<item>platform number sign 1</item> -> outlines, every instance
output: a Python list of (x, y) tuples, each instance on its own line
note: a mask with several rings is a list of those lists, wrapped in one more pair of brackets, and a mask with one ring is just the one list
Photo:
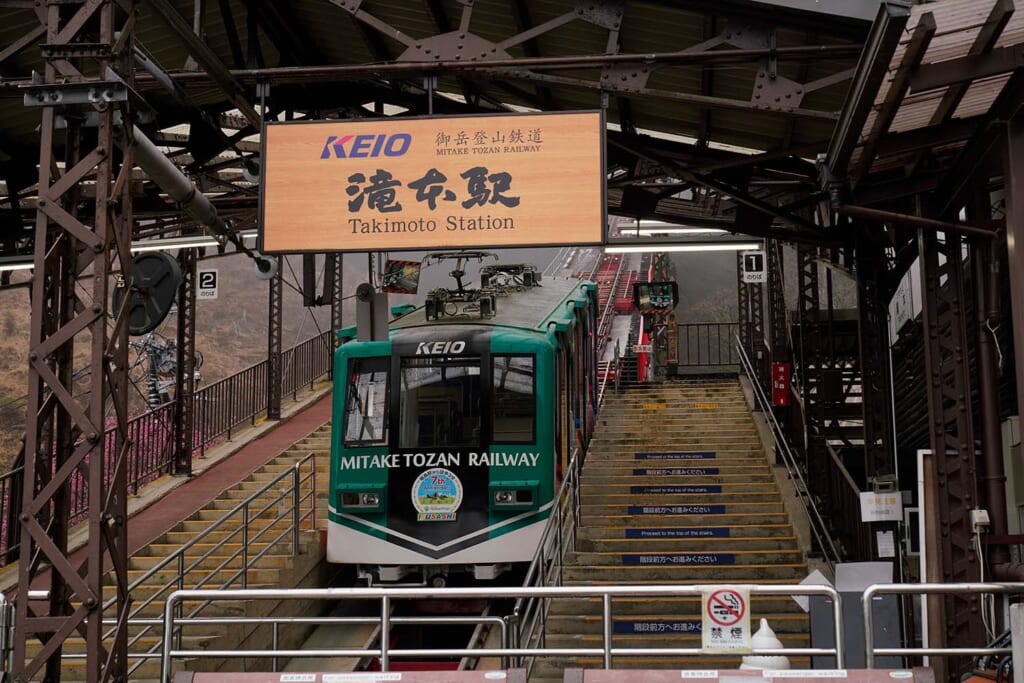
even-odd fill
[(760, 284), (765, 282), (766, 276), (766, 260), (764, 251), (748, 251), (742, 253), (742, 265), (743, 263), (742, 282), (749, 284)]
[(706, 653), (748, 653), (752, 650), (750, 627), (749, 600), (749, 589), (737, 588), (723, 588), (702, 592), (702, 647)]
[(204, 300), (213, 300), (218, 298), (218, 286), (219, 282), (218, 275), (218, 270), (215, 269), (197, 270), (197, 299)]

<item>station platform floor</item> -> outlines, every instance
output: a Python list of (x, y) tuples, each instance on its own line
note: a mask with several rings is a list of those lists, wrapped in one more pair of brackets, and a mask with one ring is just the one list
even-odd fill
[[(193, 473), (190, 477), (165, 475), (142, 489), (128, 500), (129, 521), (127, 531), (128, 555), (136, 553), (216, 498), (221, 493), (236, 484), (273, 459), (290, 446), (330, 420), (332, 392), (329, 382), (299, 396), (296, 401), (284, 403), (280, 420), (261, 419), (252, 427), (239, 430), (231, 439), (207, 450), (206, 455), (193, 461)], [(88, 526), (84, 523), (72, 528), (69, 538), (72, 565), (81, 562), (88, 539)], [(13, 564), (0, 570), (0, 590), (9, 596), (17, 586), (19, 565)], [(45, 573), (37, 576), (40, 586), (46, 583)]]

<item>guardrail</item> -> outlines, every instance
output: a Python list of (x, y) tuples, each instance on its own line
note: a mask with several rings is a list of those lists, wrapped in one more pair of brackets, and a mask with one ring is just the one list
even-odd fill
[[(555, 507), (544, 530), (535, 555), (528, 568), (522, 585), (524, 589), (546, 586), (553, 582), (557, 586), (562, 586), (562, 572), (565, 553), (576, 548), (576, 532), (579, 526), (581, 455), (578, 449), (574, 449), (566, 472), (554, 501)], [(514, 644), (539, 642), (543, 648), (547, 612), (549, 605), (548, 601), (530, 596), (524, 596), (517, 599), (509, 619)]]
[[(194, 393), (193, 452), (201, 456), (222, 438), (230, 439), (241, 424), (252, 425), (267, 408), (267, 361), (261, 361), (228, 378), (206, 385)], [(172, 401), (129, 420), (126, 428), (129, 450), (127, 457), (128, 491), (134, 495), (145, 485), (170, 471), (173, 463), (174, 405)], [(316, 380), (330, 372), (333, 350), (332, 333), (329, 329), (283, 352), (284, 368), (282, 394), (296, 396), (302, 386), (314, 386)], [(14, 522), (21, 507), (22, 468), (17, 468), (0, 477), (0, 567), (16, 560), (20, 542), (20, 526)], [(69, 519), (72, 525), (84, 520), (88, 511), (88, 486), (80, 470), (71, 479)], [(113, 452), (115, 429), (110, 427), (105, 434), (107, 452)], [(112, 477), (116, 459), (107, 458), (106, 482)]]
[(782, 459), (790, 478), (796, 489), (797, 496), (805, 510), (810, 524), (810, 528), (818, 547), (822, 552), (823, 558), (832, 569), (841, 559), (841, 554), (816, 503), (813, 498), (795, 454), (790, 447), (784, 431), (774, 415), (771, 404), (760, 385), (754, 370), (738, 336), (735, 338), (737, 355), (753, 389), (755, 398), (770, 427), (776, 452)]
[[(170, 683), (173, 661), (180, 658), (198, 659), (368, 657), (380, 658), (381, 671), (390, 671), (391, 659), (443, 657), (508, 657), (517, 661), (538, 657), (601, 657), (605, 669), (611, 669), (617, 656), (730, 656), (726, 653), (710, 653), (701, 648), (621, 648), (612, 646), (614, 606), (632, 599), (649, 599), (653, 597), (696, 597), (722, 588), (721, 584), (704, 585), (605, 586), (510, 588), (491, 587), (469, 588), (360, 588), (213, 590), (181, 590), (170, 595), (164, 607), (161, 680)], [(582, 599), (599, 598), (602, 604), (602, 642), (600, 647), (553, 648), (512, 646), (497, 648), (438, 648), (400, 649), (392, 647), (388, 635), (394, 620), (391, 614), (395, 602), (403, 600), (441, 600), (452, 602), (461, 600), (528, 599), (545, 603), (557, 599)], [(261, 600), (355, 601), (370, 600), (378, 602), (380, 641), (376, 648), (244, 650), (185, 649), (174, 646), (173, 636), (184, 623), (176, 616), (186, 603), (211, 604), (215, 602)], [(832, 656), (840, 669), (845, 663), (841, 597), (833, 587), (819, 585), (734, 585), (736, 589), (749, 591), (751, 595), (789, 596), (796, 595), (822, 596), (832, 602), (834, 648), (813, 648), (752, 649), (752, 654), (775, 655)], [(206, 623), (216, 623), (219, 618), (213, 617)]]
[(874, 647), (873, 598), (877, 595), (893, 594), (898, 595), (962, 594), (1024, 594), (1024, 583), (921, 583), (919, 584), (875, 584), (868, 587), (862, 595), (862, 605), (864, 622), (865, 664), (866, 668), (875, 668), (875, 656), (943, 656), (947, 657), (1004, 654), (1012, 654), (1012, 648), (993, 648), (989, 647), (977, 648), (878, 648)]
[(678, 366), (736, 366), (740, 361), (732, 341), (739, 332), (739, 322), (696, 322), (678, 324)]
[[(316, 489), (315, 477), (316, 473), (315, 455), (310, 453), (252, 494), (130, 584), (127, 589), (128, 595), (145, 586), (148, 597), (134, 603), (128, 617), (130, 623), (136, 623), (146, 609), (188, 585), (194, 588), (228, 589), (234, 587), (247, 588), (249, 574), (265, 556), (284, 547), (293, 554), (298, 554), (301, 530), (305, 524), (311, 530), (315, 521)], [(134, 634), (128, 647), (140, 641), (156, 627), (151, 623)], [(221, 549), (235, 543), (239, 546), (211, 568), (205, 564), (216, 560)], [(172, 571), (170, 578), (153, 586), (153, 578)], [(195, 607), (188, 617), (199, 616), (207, 603)], [(103, 607), (110, 608), (117, 599), (112, 597)], [(154, 654), (160, 647), (155, 644), (148, 652)], [(129, 671), (129, 675), (143, 663), (138, 662)], [(213, 540), (226, 531), (221, 539)]]

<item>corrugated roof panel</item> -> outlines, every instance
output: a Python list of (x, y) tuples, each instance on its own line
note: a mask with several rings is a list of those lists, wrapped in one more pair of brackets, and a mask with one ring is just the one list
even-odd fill
[(972, 82), (955, 112), (954, 118), (966, 118), (985, 113), (990, 107), (1010, 78), (1010, 74), (1003, 74)]

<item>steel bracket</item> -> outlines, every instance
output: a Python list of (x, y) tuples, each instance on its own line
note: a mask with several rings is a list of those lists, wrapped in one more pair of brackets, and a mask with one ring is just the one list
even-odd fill
[(105, 104), (128, 101), (129, 97), (129, 89), (122, 82), (114, 80), (104, 80), (85, 83), (71, 83), (22, 86), (25, 107), (39, 107), (72, 105)]
[(637, 64), (616, 64), (607, 66), (602, 70), (601, 81), (602, 87), (614, 90), (638, 90), (646, 87), (651, 71), (650, 66)]
[(620, 29), (624, 11), (624, 0), (577, 0), (575, 10), (576, 14), (584, 21), (615, 32)]
[(765, 59), (760, 62), (755, 81), (751, 100), (753, 104), (769, 109), (784, 111), (800, 107), (805, 91), (805, 85), (779, 75), (771, 76), (769, 60)]
[(461, 60), (470, 61), (508, 59), (512, 56), (493, 42), (469, 32), (453, 31), (419, 40), (404, 52), (397, 60), (403, 62), (409, 61), (420, 62)]

